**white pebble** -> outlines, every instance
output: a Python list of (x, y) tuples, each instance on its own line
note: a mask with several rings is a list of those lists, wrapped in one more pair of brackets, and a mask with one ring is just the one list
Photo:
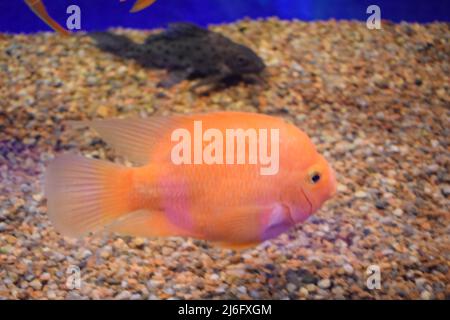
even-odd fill
[(330, 279), (326, 278), (327, 279), (323, 279), (318, 282), (318, 286), (322, 289), (327, 289), (331, 286), (331, 282)]

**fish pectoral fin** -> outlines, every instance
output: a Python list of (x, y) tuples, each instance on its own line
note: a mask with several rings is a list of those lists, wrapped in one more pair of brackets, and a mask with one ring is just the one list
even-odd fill
[(228, 242), (212, 242), (213, 245), (224, 249), (229, 249), (237, 251), (241, 251), (252, 248), (256, 247), (260, 242), (237, 243)]
[(265, 207), (259, 206), (243, 206), (241, 207), (229, 208), (215, 214), (214, 223), (214, 232), (215, 238), (209, 238), (214, 242), (220, 242), (227, 243), (223, 246), (228, 247), (233, 243), (238, 244), (254, 243), (261, 242), (260, 237), (263, 229), (261, 215), (265, 211)]
[(175, 71), (170, 71), (165, 79), (161, 80), (157, 85), (158, 87), (169, 88), (185, 80), (190, 76), (191, 72), (190, 70), (177, 70)]
[(153, 148), (158, 141), (167, 136), (167, 140), (170, 141), (170, 134), (174, 129), (182, 127), (181, 120), (184, 116), (170, 116), (162, 117), (142, 118), (116, 119), (85, 121), (71, 121), (70, 124), (73, 127), (81, 127), (88, 126), (97, 131), (104, 141), (109, 144), (119, 153), (138, 165), (144, 165), (149, 163)]
[(251, 246), (262, 241), (273, 238), (286, 231), (294, 224), (290, 216), (289, 208), (285, 205), (280, 203), (273, 203), (273, 204), (261, 206), (246, 206), (235, 208), (231, 208), (225, 212), (221, 212), (218, 216), (220, 217), (216, 223), (220, 228), (218, 233), (218, 237), (216, 241), (225, 243), (224, 247), (228, 247), (233, 246), (237, 247), (242, 246), (242, 247)]
[(171, 223), (165, 216), (163, 212), (155, 212), (143, 209), (130, 213), (122, 218), (115, 221), (106, 228), (107, 231), (125, 235), (141, 237), (159, 237), (182, 236), (190, 236), (189, 233)]

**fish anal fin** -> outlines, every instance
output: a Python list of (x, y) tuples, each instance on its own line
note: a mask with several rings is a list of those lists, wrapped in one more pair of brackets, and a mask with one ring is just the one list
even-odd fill
[(108, 231), (124, 235), (142, 237), (159, 237), (182, 236), (190, 236), (190, 233), (172, 224), (165, 216), (163, 212), (156, 212), (144, 209), (130, 213), (107, 227)]

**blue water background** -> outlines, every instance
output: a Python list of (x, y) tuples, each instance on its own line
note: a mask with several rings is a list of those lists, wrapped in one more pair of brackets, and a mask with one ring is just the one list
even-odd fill
[[(379, 0), (375, 1), (353, 0), (158, 0), (150, 7), (138, 13), (128, 13), (134, 1), (130, 0), (122, 2), (118, 0), (43, 0), (51, 16), (64, 26), (67, 18), (66, 8), (73, 3), (81, 7), (81, 30), (101, 30), (118, 26), (141, 29), (148, 29), (165, 26), (168, 22), (181, 21), (190, 21), (202, 25), (230, 22), (246, 17), (255, 18), (274, 16), (285, 19), (298, 19), (306, 21), (336, 19), (354, 19), (363, 21), (367, 20), (366, 8), (372, 4), (380, 5), (382, 18), (397, 22), (403, 21), (416, 22), (449, 21), (450, 13), (450, 0)], [(33, 14), (22, 0), (0, 0), (0, 32), (36, 32), (50, 29)]]

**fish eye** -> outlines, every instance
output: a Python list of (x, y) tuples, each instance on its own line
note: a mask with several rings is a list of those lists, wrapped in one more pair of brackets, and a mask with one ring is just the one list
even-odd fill
[(247, 60), (243, 57), (238, 57), (238, 62), (241, 63), (245, 63), (246, 61)]
[(321, 177), (320, 173), (317, 172), (313, 172), (310, 176), (310, 180), (312, 184), (315, 184), (319, 182), (321, 178)]

